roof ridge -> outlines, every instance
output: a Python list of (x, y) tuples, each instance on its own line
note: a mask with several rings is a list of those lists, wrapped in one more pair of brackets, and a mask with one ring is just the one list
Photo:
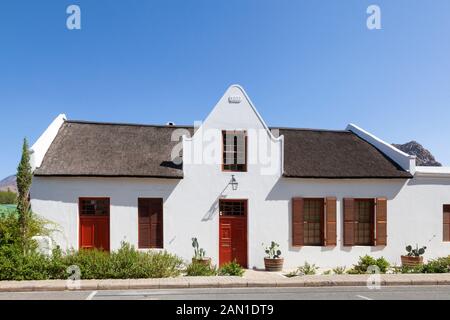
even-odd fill
[(347, 130), (327, 129), (323, 129), (307, 128), (303, 128), (285, 127), (269, 127), (269, 129), (289, 130), (296, 131), (311, 131), (326, 132), (345, 133), (351, 133), (351, 131)]
[(184, 125), (172, 125), (152, 124), (146, 124), (130, 123), (110, 122), (91, 121), (79, 120), (65, 120), (65, 123), (89, 124), (96, 125), (109, 125), (113, 126), (115, 125), (122, 126), (126, 126), (147, 127), (151, 127), (170, 128), (194, 128), (194, 126)]
[[(152, 124), (126, 123), (127, 122), (104, 122), (98, 121), (76, 120), (65, 120), (66, 123), (90, 124), (95, 125), (112, 125), (133, 126), (146, 127), (177, 128), (194, 128), (194, 125), (174, 125)], [(325, 132), (348, 133), (352, 133), (348, 130), (323, 129), (310, 128), (306, 128), (284, 127), (269, 127), (269, 129), (289, 130), (300, 131), (310, 131)]]

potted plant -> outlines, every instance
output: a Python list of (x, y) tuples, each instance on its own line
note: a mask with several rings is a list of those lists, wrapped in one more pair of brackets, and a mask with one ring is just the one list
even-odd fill
[(427, 247), (425, 246), (419, 248), (417, 244), (416, 243), (416, 247), (414, 250), (411, 245), (406, 246), (407, 255), (402, 255), (401, 258), (402, 266), (412, 267), (420, 265), (423, 263), (423, 254), (424, 254)]
[(192, 238), (192, 246), (194, 249), (194, 257), (192, 258), (192, 262), (194, 263), (198, 263), (202, 264), (207, 265), (209, 266), (211, 263), (211, 258), (207, 257), (205, 257), (206, 252), (205, 251), (203, 248), (199, 248), (199, 244), (197, 238)]
[(278, 244), (273, 241), (272, 241), (270, 246), (265, 247), (265, 252), (267, 256), (264, 258), (265, 270), (268, 271), (282, 271), (284, 259), (281, 256), (281, 251), (279, 248), (279, 244)]

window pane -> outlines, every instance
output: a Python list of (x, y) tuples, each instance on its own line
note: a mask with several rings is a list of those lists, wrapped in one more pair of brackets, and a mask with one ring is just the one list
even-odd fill
[(109, 213), (109, 199), (81, 199), (80, 202), (80, 214), (85, 215), (108, 215)]
[(304, 245), (323, 245), (323, 227), (324, 205), (324, 199), (304, 199)]
[(220, 200), (219, 207), (220, 214), (224, 216), (245, 216), (246, 200), (235, 200), (231, 201), (227, 200)]
[(223, 169), (231, 171), (246, 171), (246, 147), (245, 142), (246, 132), (227, 132), (223, 131)]
[(355, 245), (373, 245), (374, 214), (374, 201), (371, 199), (356, 199), (355, 202)]

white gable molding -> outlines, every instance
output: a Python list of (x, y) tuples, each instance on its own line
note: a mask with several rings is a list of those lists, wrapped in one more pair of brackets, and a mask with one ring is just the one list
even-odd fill
[(59, 114), (48, 127), (44, 132), (33, 145), (30, 150), (31, 154), (30, 159), (30, 164), (33, 171), (40, 166), (47, 151), (51, 144), (55, 138), (59, 130), (62, 125), (67, 119), (65, 114)]
[(372, 134), (359, 127), (354, 124), (349, 124), (346, 129), (352, 132), (361, 138), (374, 146), (395, 162), (405, 170), (410, 172), (413, 176), (416, 170), (415, 166), (416, 156), (410, 155), (396, 148), (390, 144), (384, 141)]

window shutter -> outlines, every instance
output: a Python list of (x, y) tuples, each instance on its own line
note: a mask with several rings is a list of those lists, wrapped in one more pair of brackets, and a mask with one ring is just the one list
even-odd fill
[(354, 199), (352, 198), (344, 198), (344, 246), (353, 246), (354, 244), (354, 225), (355, 221), (354, 208)]
[(303, 211), (304, 207), (303, 205), (304, 203), (303, 198), (293, 198), (292, 201), (292, 246), (303, 246), (304, 242), (304, 215)]
[(375, 205), (375, 213), (376, 217), (375, 224), (375, 235), (374, 244), (380, 246), (380, 245), (384, 246), (387, 245), (387, 198), (377, 198)]
[(336, 244), (336, 198), (332, 197), (327, 197), (325, 200), (325, 240), (324, 242), (325, 246), (335, 246)]
[(450, 205), (444, 205), (443, 210), (443, 241), (447, 241), (446, 242), (450, 241)]
[(138, 199), (138, 248), (150, 248), (150, 225), (149, 208), (147, 199)]
[(163, 201), (159, 198), (140, 198), (138, 201), (138, 226), (139, 230), (138, 237), (138, 244), (139, 248), (163, 248)]

